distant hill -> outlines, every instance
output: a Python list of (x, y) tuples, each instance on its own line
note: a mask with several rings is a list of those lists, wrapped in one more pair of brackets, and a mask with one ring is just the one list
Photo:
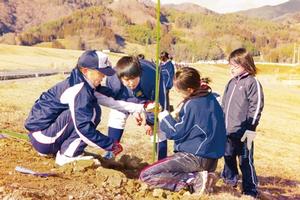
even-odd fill
[(84, 0), (80, 1), (76, 0), (0, 0), (0, 36), (4, 33), (11, 32), (19, 32), (31, 27), (53, 20), (57, 19), (64, 16), (67, 16), (76, 10), (85, 8), (93, 6), (104, 5), (108, 0)]
[(290, 1), (274, 6), (265, 6), (257, 8), (247, 10), (238, 12), (236, 13), (238, 14), (247, 15), (245, 16), (260, 18), (271, 20), (272, 20), (284, 15), (293, 13), (298, 12), (300, 11), (300, 0), (290, 0)]
[(147, 1), (127, 0), (123, 0), (121, 1), (115, 1), (108, 5), (109, 6), (107, 7), (116, 12), (122, 13), (124, 15), (129, 19), (131, 23), (136, 24), (145, 24), (145, 22), (150, 22), (151, 24), (155, 24), (156, 20), (156, 10), (154, 6), (156, 6), (154, 4), (150, 5)]
[(189, 13), (198, 13), (211, 14), (216, 13), (211, 10), (208, 9), (200, 6), (196, 4), (190, 3), (184, 3), (180, 4), (166, 4), (162, 6), (162, 8), (167, 9), (174, 9), (178, 11)]
[[(156, 31), (156, 15), (155, 4), (148, 0), (109, 0), (105, 1), (95, 0), (7, 0), (0, 3), (0, 36), (0, 43), (71, 49), (108, 49), (112, 51), (130, 54), (144, 53), (149, 59), (155, 56)], [(194, 4), (162, 5), (161, 16), (161, 49), (169, 51), (177, 60), (192, 61), (218, 59), (225, 59), (232, 50), (239, 47), (245, 47), (260, 59), (271, 61), (290, 62), (294, 44), (300, 41), (300, 26), (296, 26), (286, 23), (255, 18), (234, 14), (219, 14)], [(296, 15), (290, 17), (295, 20), (299, 19)], [(22, 6), (24, 6), (24, 12), (21, 12)]]
[(274, 19), (273, 20), (273, 21), (280, 22), (286, 24), (292, 25), (296, 25), (300, 23), (300, 11), (298, 11), (298, 12), (286, 14), (281, 16)]

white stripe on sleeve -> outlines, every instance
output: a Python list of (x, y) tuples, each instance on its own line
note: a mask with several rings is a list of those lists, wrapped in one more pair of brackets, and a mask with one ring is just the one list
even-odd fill
[(256, 110), (252, 121), (252, 125), (254, 125), (259, 113), (259, 111), (261, 104), (261, 90), (260, 85), (256, 77), (255, 78), (257, 86), (258, 93), (257, 97), (258, 95), (258, 101)]

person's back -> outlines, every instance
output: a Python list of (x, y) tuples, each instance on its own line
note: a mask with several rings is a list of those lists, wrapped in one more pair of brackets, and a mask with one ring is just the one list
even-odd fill
[[(210, 94), (206, 96), (193, 98), (188, 101), (183, 105), (183, 109), (180, 111), (178, 123), (175, 126), (181, 132), (177, 131), (173, 139), (175, 144), (174, 149), (176, 151), (180, 151), (192, 153), (198, 156), (209, 158), (219, 158), (224, 156), (226, 135), (225, 126), (222, 108), (221, 107), (214, 96)], [(166, 124), (162, 123), (162, 126), (166, 126)], [(181, 130), (180, 127), (185, 127)], [(164, 129), (167, 127), (161, 127)]]
[(182, 100), (178, 107), (173, 111), (177, 114), (170, 113), (166, 110), (159, 113), (158, 117), (161, 129), (165, 134), (167, 139), (174, 141), (174, 155), (168, 157), (162, 161), (159, 161), (147, 167), (141, 172), (140, 179), (148, 184), (152, 187), (156, 187), (175, 191), (179, 191), (183, 189), (189, 189), (192, 193), (195, 192), (201, 194), (205, 191), (211, 191), (216, 181), (216, 176), (214, 172), (216, 170), (218, 159), (223, 156), (225, 151), (226, 135), (223, 112), (215, 97), (211, 93), (211, 88), (201, 86), (201, 81), (199, 72), (193, 68), (187, 67), (176, 71), (174, 82), (175, 89)]
[[(28, 117), (25, 122), (25, 128), (30, 131), (42, 130), (49, 127), (56, 119), (62, 112), (69, 109), (69, 105), (66, 103), (61, 101), (61, 97), (66, 90), (78, 84), (85, 82), (83, 77), (77, 68), (72, 70), (70, 77), (63, 81), (50, 88), (47, 92), (43, 92), (39, 98), (35, 103), (32, 108)], [(83, 88), (88, 94), (88, 84), (83, 84)]]
[(161, 72), (164, 79), (165, 85), (167, 90), (170, 90), (173, 86), (173, 80), (175, 72), (175, 68), (171, 60), (168, 60), (168, 61), (162, 64), (161, 67)]
[(160, 65), (162, 76), (164, 80), (164, 84), (165, 84), (167, 90), (170, 90), (173, 86), (173, 80), (175, 72), (175, 68), (169, 55), (166, 51), (162, 51), (160, 54), (161, 65)]
[(160, 65), (160, 71), (166, 91), (166, 108), (170, 111), (174, 110), (173, 109), (173, 106), (170, 105), (169, 92), (172, 89), (173, 85), (173, 81), (175, 73), (175, 68), (170, 58), (169, 54), (165, 51), (162, 51), (160, 55), (161, 64)]

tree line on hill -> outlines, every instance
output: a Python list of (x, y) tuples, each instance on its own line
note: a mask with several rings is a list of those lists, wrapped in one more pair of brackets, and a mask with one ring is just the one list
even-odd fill
[[(161, 46), (162, 50), (167, 50), (179, 60), (193, 61), (202, 60), (213, 60), (224, 59), (234, 49), (238, 47), (245, 47), (255, 55), (266, 61), (277, 62), (291, 62), (293, 53), (294, 43), (299, 42), (300, 38), (299, 28), (261, 19), (255, 19), (235, 14), (228, 14), (224, 15), (213, 13), (194, 13), (182, 12), (175, 9), (162, 9), (162, 16), (166, 19), (161, 24)], [(74, 12), (70, 15), (59, 19), (47, 22), (18, 33), (8, 33), (0, 37), (0, 42), (5, 43), (31, 46), (43, 43), (50, 43), (49, 47), (60, 48), (85, 49), (93, 48), (104, 49), (110, 49), (111, 51), (122, 52), (126, 49), (126, 42), (133, 43), (143, 46), (152, 45), (156, 43), (156, 27), (154, 23), (148, 20), (141, 24), (134, 23), (125, 13), (133, 10), (114, 10), (107, 7), (98, 5), (78, 10)], [(94, 4), (98, 4), (97, 0), (91, 0), (87, 3)], [(58, 3), (65, 3), (65, 0), (57, 0)], [(150, 49), (154, 55), (155, 48)]]

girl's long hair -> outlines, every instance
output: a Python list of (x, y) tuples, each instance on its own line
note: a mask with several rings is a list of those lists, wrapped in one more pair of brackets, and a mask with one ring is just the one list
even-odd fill
[(235, 50), (229, 55), (228, 62), (232, 64), (237, 65), (235, 64), (242, 66), (250, 75), (255, 76), (257, 72), (257, 71), (252, 55), (244, 48), (239, 48)]

